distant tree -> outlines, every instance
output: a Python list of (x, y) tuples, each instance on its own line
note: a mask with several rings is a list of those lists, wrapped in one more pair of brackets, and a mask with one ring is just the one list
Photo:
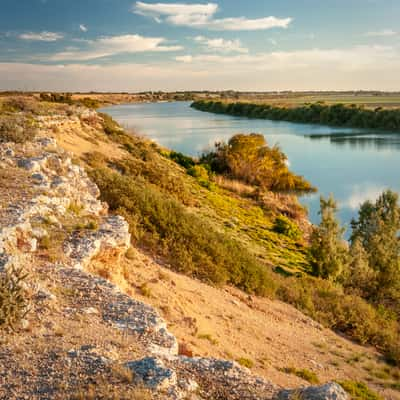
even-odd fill
[(344, 274), (348, 261), (348, 247), (343, 238), (344, 230), (340, 225), (336, 217), (337, 205), (332, 195), (327, 199), (321, 197), (320, 202), (320, 208), (321, 222), (313, 231), (311, 237), (311, 244), (310, 248), (311, 260), (314, 275), (323, 278), (335, 281)]

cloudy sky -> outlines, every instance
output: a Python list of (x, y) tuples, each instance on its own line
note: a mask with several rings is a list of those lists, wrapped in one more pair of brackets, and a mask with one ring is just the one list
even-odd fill
[(175, 1), (91, 0), (0, 0), (0, 90), (13, 89), (23, 90), (110, 91), (237, 89), (242, 90), (342, 90), (355, 89), (400, 90), (400, 0), (208, 0)]

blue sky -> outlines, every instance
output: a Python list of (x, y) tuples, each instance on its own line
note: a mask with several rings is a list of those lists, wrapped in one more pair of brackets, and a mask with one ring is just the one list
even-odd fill
[(99, 90), (108, 91), (218, 89), (259, 90), (337, 90), (362, 89), (400, 90), (400, 0), (218, 0), (201, 1), (63, 0), (0, 0), (0, 89), (53, 90)]

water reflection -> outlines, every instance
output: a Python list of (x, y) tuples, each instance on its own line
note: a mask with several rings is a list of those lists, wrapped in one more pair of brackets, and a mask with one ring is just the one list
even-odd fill
[(363, 184), (357, 184), (352, 187), (349, 195), (345, 200), (340, 201), (339, 206), (341, 208), (348, 208), (355, 211), (359, 209), (360, 205), (367, 201), (375, 201), (380, 195), (387, 187), (373, 183), (367, 182)]
[(345, 133), (325, 134), (314, 134), (306, 135), (304, 136), (312, 140), (329, 140), (334, 146), (348, 146), (354, 149), (361, 149), (373, 148), (377, 150), (395, 149), (400, 150), (400, 134), (396, 133), (390, 134), (386, 132), (378, 135), (375, 133), (362, 133), (364, 134), (357, 133), (351, 134)]

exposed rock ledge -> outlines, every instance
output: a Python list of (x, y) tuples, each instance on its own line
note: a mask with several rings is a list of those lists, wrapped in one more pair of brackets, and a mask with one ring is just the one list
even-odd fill
[[(152, 307), (137, 301), (122, 293), (118, 287), (103, 279), (92, 275), (85, 270), (95, 258), (112, 253), (114, 262), (130, 247), (129, 226), (122, 217), (107, 215), (107, 205), (98, 200), (99, 190), (90, 180), (82, 168), (72, 163), (70, 156), (58, 148), (54, 139), (42, 139), (24, 145), (0, 144), (0, 169), (12, 168), (24, 170), (34, 188), (28, 197), (0, 210), (0, 272), (14, 265), (29, 265), (29, 260), (37, 250), (39, 240), (48, 234), (44, 228), (37, 228), (37, 223), (45, 219), (54, 224), (60, 223), (70, 207), (79, 205), (82, 212), (99, 220), (99, 225), (90, 231), (74, 232), (63, 242), (64, 256), (47, 266), (47, 273), (73, 287), (79, 298), (82, 312), (98, 314), (105, 323), (136, 337), (143, 347), (145, 357), (127, 362), (126, 367), (132, 370), (137, 381), (152, 389), (155, 398), (170, 399), (190, 398), (195, 399), (220, 398), (229, 399), (288, 399), (292, 398), (313, 399), (347, 399), (347, 395), (339, 385), (332, 382), (320, 387), (303, 388), (296, 391), (285, 391), (269, 382), (251, 374), (249, 370), (240, 366), (235, 362), (203, 358), (190, 358), (178, 355), (177, 339), (167, 330), (166, 323)], [(88, 348), (68, 352), (70, 358), (84, 358), (85, 362), (94, 363), (97, 369), (111, 361), (106, 357), (97, 357), (93, 353), (87, 354)], [(36, 298), (51, 298), (51, 295), (36, 287)]]

